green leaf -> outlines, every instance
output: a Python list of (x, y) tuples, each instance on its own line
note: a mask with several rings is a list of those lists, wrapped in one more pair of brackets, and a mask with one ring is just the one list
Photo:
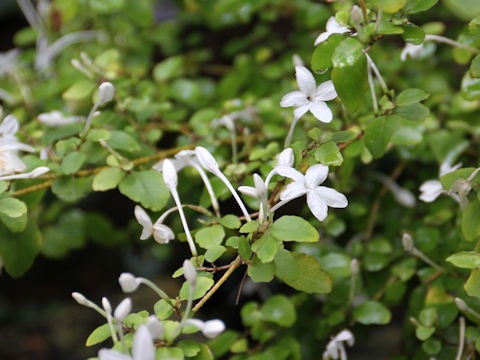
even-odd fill
[(238, 247), (239, 255), (245, 260), (250, 260), (252, 256), (252, 251), (250, 245), (249, 240), (243, 236), (239, 238)]
[(17, 233), (12, 233), (4, 226), (0, 224), (0, 254), (3, 260), (4, 267), (7, 273), (14, 278), (17, 278), (23, 275), (31, 266), (40, 249), (41, 241), (41, 234), (35, 223), (30, 221), (23, 232)]
[(63, 174), (68, 175), (72, 174), (79, 170), (83, 165), (87, 157), (84, 153), (80, 152), (72, 152), (65, 156), (62, 161), (61, 165), (61, 169), (63, 173)]
[(65, 91), (62, 96), (65, 101), (80, 101), (85, 100), (90, 97), (93, 91), (97, 87), (96, 83), (90, 80), (80, 80)]
[(399, 127), (400, 123), (400, 119), (396, 116), (381, 116), (370, 121), (367, 126), (365, 132), (365, 143), (368, 149), (374, 158), (379, 158), (383, 156), (386, 150), (388, 144), (393, 135)]
[(464, 76), (462, 80), (461, 87), (461, 93), (464, 99), (471, 101), (476, 100), (480, 97), (480, 78), (472, 78), (470, 74), (470, 71), (467, 71)]
[(272, 262), (266, 263), (262, 263), (258, 257), (255, 257), (248, 267), (248, 274), (254, 282), (269, 282), (273, 279), (275, 272), (275, 264)]
[(259, 225), (258, 221), (254, 220), (246, 223), (242, 226), (241, 227), (239, 231), (241, 233), (252, 233), (257, 231), (259, 226)]
[(404, 7), (406, 3), (406, 0), (370, 0), (370, 2), (380, 8), (384, 11), (388, 13), (394, 13), (398, 11)]
[(421, 311), (419, 315), (419, 319), (422, 324), (429, 327), (434, 325), (435, 321), (437, 317), (437, 310), (434, 308), (426, 308)]
[(100, 343), (104, 341), (110, 337), (111, 335), (109, 324), (108, 323), (100, 326), (95, 329), (89, 336), (86, 341), (86, 345), (87, 347), (95, 345)]
[(53, 193), (57, 196), (62, 200), (69, 202), (73, 202), (78, 200), (86, 195), (91, 192), (91, 187), (92, 177), (81, 177), (65, 176), (61, 176), (53, 181), (51, 188)]
[(24, 231), (25, 228), (27, 224), (28, 218), (27, 213), (25, 213), (18, 217), (11, 217), (6, 215), (2, 213), (0, 213), (0, 221), (12, 232), (16, 233)]
[(391, 319), (391, 314), (388, 308), (379, 302), (375, 301), (368, 301), (358, 306), (354, 311), (354, 318), (360, 323), (365, 325), (376, 324), (388, 324)]
[(434, 355), (438, 354), (441, 350), (442, 346), (441, 342), (437, 339), (431, 338), (427, 340), (422, 344), (422, 349), (429, 355)]
[(132, 153), (136, 152), (140, 150), (140, 146), (136, 140), (129, 134), (123, 131), (117, 130), (113, 130), (110, 132), (110, 136), (106, 142), (114, 149)]
[(419, 340), (424, 341), (428, 339), (435, 331), (435, 327), (431, 327), (421, 326), (417, 328), (416, 329), (416, 336)]
[(205, 259), (211, 263), (212, 263), (218, 259), (221, 255), (226, 252), (227, 249), (223, 246), (221, 245), (214, 245), (209, 247), (208, 247), (206, 252), (205, 253)]
[(480, 201), (476, 200), (469, 203), (468, 207), (466, 209), (463, 213), (461, 223), (462, 232), (464, 236), (467, 241), (473, 241), (480, 236)]
[(214, 357), (212, 352), (208, 346), (204, 344), (199, 343), (200, 351), (197, 355), (189, 359), (192, 360), (214, 360)]
[(314, 156), (317, 161), (324, 165), (331, 166), (340, 166), (343, 162), (343, 157), (337, 145), (334, 142), (330, 141), (323, 144), (318, 147), (315, 151)]
[(124, 0), (89, 0), (89, 4), (91, 8), (95, 13), (102, 14), (109, 14), (115, 11), (117, 11), (121, 9), (124, 3)]
[(405, 12), (410, 14), (425, 11), (429, 9), (435, 5), (440, 0), (408, 0), (407, 4), (405, 7)]
[(229, 229), (236, 229), (240, 228), (241, 224), (241, 222), (239, 218), (237, 216), (229, 214), (217, 219), (220, 224)]
[(473, 269), (471, 273), (464, 286), (464, 288), (466, 292), (469, 296), (473, 296), (479, 298), (480, 298), (480, 270), (478, 269)]
[[(214, 284), (214, 280), (211, 278), (203, 276), (198, 276), (197, 279), (197, 283), (194, 294), (194, 300), (203, 297), (207, 292)], [(182, 286), (179, 294), (181, 299), (185, 300), (189, 298), (190, 285), (188, 281), (185, 281)]]
[(7, 215), (9, 217), (17, 218), (24, 214), (26, 214), (27, 210), (25, 203), (15, 198), (10, 197), (6, 198), (0, 199), (0, 213), (3, 214)]
[(207, 249), (211, 247), (220, 245), (225, 237), (225, 233), (224, 228), (220, 225), (217, 224), (212, 226), (203, 228), (195, 234), (195, 240), (202, 248)]
[(319, 240), (319, 236), (318, 232), (309, 222), (302, 218), (297, 216), (283, 216), (274, 222), (271, 228), (271, 234), (278, 239), (284, 241), (309, 242), (316, 242)]
[(470, 73), (473, 78), (480, 78), (480, 54), (477, 54), (472, 61), (470, 68)]
[(183, 57), (178, 55), (179, 56), (173, 56), (166, 59), (156, 65), (153, 70), (153, 78), (158, 82), (163, 82), (173, 78), (182, 76), (184, 73)]
[(193, 340), (187, 339), (178, 342), (177, 345), (183, 352), (186, 357), (192, 357), (196, 355), (200, 352), (200, 344)]
[(429, 94), (424, 91), (420, 89), (412, 88), (403, 91), (398, 95), (395, 101), (397, 105), (402, 106), (414, 104), (424, 100), (428, 98)]
[(345, 35), (341, 34), (333, 34), (325, 41), (320, 43), (316, 48), (312, 56), (311, 62), (313, 71), (321, 71), (328, 68), (332, 66), (332, 57), (333, 53), (338, 45), (345, 39)]
[(239, 335), (238, 333), (232, 330), (226, 330), (216, 338), (208, 342), (208, 346), (212, 349), (215, 358), (219, 358), (223, 355), (227, 353), (234, 342), (238, 339)]
[(335, 132), (332, 136), (331, 141), (335, 143), (344, 143), (353, 140), (357, 135), (354, 131), (348, 130), (343, 130), (345, 131), (341, 131)]
[[(335, 61), (333, 62), (334, 66), (331, 77), (338, 95), (349, 112), (353, 113), (357, 112), (364, 102), (364, 97), (367, 90), (367, 61), (362, 51), (362, 45), (357, 40), (351, 39), (344, 40), (335, 50), (334, 57)], [(346, 40), (353, 40), (346, 43), (347, 46), (341, 46)], [(353, 63), (353, 60), (357, 61), (352, 65), (346, 65)], [(349, 47), (352, 49), (345, 49), (345, 47)], [(338, 51), (338, 56), (335, 55)], [(349, 53), (351, 57), (347, 56)], [(344, 50), (347, 52), (343, 53)]]
[(273, 236), (269, 233), (267, 233), (256, 241), (252, 246), (252, 250), (256, 252), (258, 258), (264, 263), (269, 263), (274, 259), (276, 254), (278, 250), (278, 240)]
[(260, 310), (265, 320), (269, 321), (281, 326), (286, 327), (290, 327), (295, 323), (296, 319), (296, 311), (295, 307), (288, 297), (282, 295), (276, 295), (269, 298), (262, 306)]
[(156, 316), (161, 320), (165, 320), (169, 318), (173, 312), (174, 309), (172, 307), (165, 299), (161, 299), (155, 303), (154, 306), (154, 311)]
[(449, 256), (446, 260), (453, 264), (454, 266), (462, 268), (466, 268), (471, 269), (480, 267), (480, 254), (476, 252), (472, 251), (462, 251)]
[[(332, 284), (330, 278), (321, 268), (318, 262), (314, 257), (300, 253), (291, 253), (296, 263), (296, 277), (292, 278), (291, 274), (285, 275), (286, 271), (285, 267), (281, 272), (277, 271), (277, 276), (288, 285), (300, 291), (308, 293), (312, 293), (325, 294), (331, 292)], [(285, 252), (281, 255), (285, 257)]]
[(458, 179), (463, 178), (461, 179), (466, 179), (472, 174), (475, 169), (476, 168), (470, 167), (468, 168), (461, 168), (452, 172), (446, 174), (440, 178), (440, 181), (444, 190), (450, 190), (450, 189), (456, 181)]
[(165, 206), (168, 201), (170, 194), (163, 181), (162, 173), (152, 170), (145, 170), (147, 171), (136, 172), (126, 176), (119, 184), (119, 191), (123, 194), (136, 202), (140, 202), (142, 206), (153, 211), (159, 211)]
[(335, 278), (338, 277), (347, 277), (351, 276), (351, 269), (350, 267), (351, 259), (348, 255), (341, 253), (334, 253), (332, 252), (320, 258), (319, 263), (323, 270), (324, 270), (331, 276)]
[(419, 45), (423, 43), (425, 37), (425, 33), (422, 28), (413, 24), (407, 24), (402, 26), (404, 31), (403, 30), (402, 36), (405, 41), (406, 42), (411, 43), (417, 45)]
[(428, 107), (420, 103), (416, 103), (410, 105), (402, 106), (398, 106), (395, 110), (395, 114), (409, 120), (422, 121), (431, 113)]
[(353, 38), (347, 38), (340, 43), (335, 50), (332, 57), (332, 63), (335, 68), (342, 68), (356, 66), (361, 59), (365, 59), (363, 52), (363, 47), (362, 43), (357, 40)]
[(167, 347), (163, 346), (165, 347), (160, 347), (156, 352), (156, 359), (159, 360), (182, 360), (184, 359), (184, 355), (183, 350), (177, 347)]
[(92, 187), (94, 191), (105, 191), (113, 189), (117, 186), (124, 177), (125, 173), (122, 169), (116, 168), (107, 168), (102, 170), (97, 174), (93, 177)]
[(274, 260), (276, 267), (276, 276), (285, 282), (291, 282), (297, 279), (299, 272), (297, 262), (295, 258), (290, 251), (282, 248), (278, 250)]

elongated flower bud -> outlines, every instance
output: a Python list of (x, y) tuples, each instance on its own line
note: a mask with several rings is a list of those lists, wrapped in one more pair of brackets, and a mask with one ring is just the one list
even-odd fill
[(167, 187), (168, 187), (171, 192), (174, 191), (177, 187), (178, 183), (178, 179), (175, 167), (172, 162), (168, 159), (165, 159), (163, 163), (162, 169), (163, 179)]
[(116, 308), (114, 314), (115, 319), (120, 322), (122, 321), (130, 314), (132, 306), (132, 302), (130, 298), (125, 298)]
[(153, 339), (158, 339), (163, 337), (164, 329), (164, 327), (161, 321), (154, 315), (150, 315), (147, 320), (147, 321), (146, 325)]
[(71, 294), (74, 299), (75, 300), (81, 305), (85, 306), (89, 306), (90, 305), (89, 302), (86, 297), (82, 294), (78, 292), (72, 292), (72, 294)]
[(119, 280), (118, 280), (123, 292), (128, 293), (134, 292), (138, 287), (140, 283), (134, 275), (130, 273), (122, 273), (119, 278)]
[(184, 276), (186, 280), (190, 282), (191, 284), (195, 284), (196, 282), (197, 277), (197, 273), (195, 268), (192, 263), (188, 260), (185, 260), (183, 263)]
[(219, 171), (219, 167), (217, 162), (215, 159), (208, 150), (203, 147), (199, 146), (198, 145), (195, 149), (196, 154), (199, 162), (203, 168), (212, 173), (216, 175)]
[(292, 148), (287, 147), (289, 148), (284, 149), (281, 153), (277, 155), (277, 166), (283, 166), (292, 167), (294, 163), (294, 154)]
[(109, 301), (106, 297), (103, 297), (102, 300), (102, 304), (103, 308), (107, 314), (111, 315), (112, 311), (112, 309), (111, 305)]
[(469, 311), (469, 307), (467, 305), (464, 300), (458, 297), (456, 297), (455, 300), (455, 302), (457, 306), (460, 311), (467, 312)]
[(402, 243), (404, 250), (408, 252), (412, 252), (414, 249), (415, 248), (412, 236), (411, 235), (407, 233), (403, 233), (402, 238)]
[(111, 101), (113, 98), (115, 91), (115, 89), (113, 85), (109, 82), (104, 82), (99, 86), (98, 93), (98, 101), (99, 105), (102, 105)]
[(210, 320), (205, 322), (202, 331), (203, 335), (210, 339), (212, 339), (216, 337), (222, 333), (225, 329), (225, 325), (222, 320), (217, 319), (213, 319), (215, 320)]

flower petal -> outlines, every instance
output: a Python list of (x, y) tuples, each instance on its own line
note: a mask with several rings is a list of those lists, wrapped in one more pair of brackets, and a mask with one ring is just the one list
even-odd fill
[(335, 340), (340, 341), (346, 341), (350, 347), (354, 345), (354, 337), (351, 331), (344, 329), (346, 330), (343, 330), (335, 336)]
[(0, 135), (2, 136), (9, 135), (13, 135), (17, 132), (19, 128), (19, 124), (17, 118), (13, 115), (9, 115), (4, 118), (4, 119), (0, 125)]
[(314, 216), (320, 221), (322, 221), (327, 217), (328, 213), (328, 209), (327, 205), (324, 201), (323, 198), (314, 191), (311, 191), (307, 192), (307, 204), (311, 211)]
[(344, 33), (349, 31), (348, 27), (340, 25), (336, 20), (334, 16), (331, 16), (328, 20), (326, 25), (326, 29), (330, 34), (337, 33)]
[(314, 47), (322, 42), (326, 41), (331, 34), (332, 33), (326, 32), (324, 32), (320, 34), (319, 35), (316, 39), (314, 43)]
[(333, 118), (333, 114), (331, 110), (325, 102), (321, 101), (316, 101), (318, 102), (312, 102), (309, 109), (316, 118), (320, 121), (325, 123), (329, 123), (331, 122)]
[(206, 321), (202, 330), (203, 335), (210, 339), (212, 339), (216, 337), (222, 333), (225, 329), (225, 325), (223, 321), (218, 319), (214, 319), (212, 320)]
[(239, 186), (238, 189), (239, 193), (240, 191), (241, 193), (254, 198), (258, 198), (259, 197), (257, 191), (254, 187), (246, 186)]
[(140, 237), (140, 240), (144, 240), (149, 238), (152, 234), (152, 223), (150, 218), (143, 208), (138, 205), (136, 205), (134, 209), (134, 213), (136, 218), (139, 223), (143, 228), (142, 233)]
[(298, 107), (294, 110), (294, 119), (299, 119), (309, 110), (311, 103), (309, 102), (308, 104)]
[(305, 178), (304, 175), (297, 170), (291, 167), (287, 166), (277, 166), (275, 169), (278, 175), (285, 177), (291, 178), (292, 179), (296, 182), (302, 183), (303, 184)]
[(165, 225), (160, 223), (155, 223), (153, 226), (153, 237), (156, 242), (160, 244), (167, 244), (169, 241), (174, 239), (175, 237), (174, 233), (173, 233), (172, 229)]
[(146, 325), (140, 325), (135, 334), (132, 348), (133, 360), (155, 360), (155, 347), (153, 341)]
[(313, 188), (324, 182), (328, 175), (329, 170), (328, 166), (326, 166), (321, 164), (317, 164), (309, 167), (306, 172), (305, 177), (305, 186), (308, 188)]
[(348, 206), (348, 201), (346, 197), (341, 193), (334, 189), (322, 186), (319, 186), (314, 190), (317, 195), (319, 195), (328, 206), (336, 208), (344, 208)]
[(307, 192), (307, 190), (303, 184), (296, 182), (292, 182), (294, 183), (290, 183), (280, 195), (280, 199), (288, 201), (299, 197), (303, 195)]
[(432, 202), (440, 195), (444, 192), (443, 188), (439, 180), (429, 180), (425, 182), (420, 186), (420, 190), (422, 193), (419, 197), (419, 199), (425, 202)]
[(292, 167), (294, 163), (294, 156), (293, 149), (289, 147), (284, 149), (281, 153), (277, 155), (277, 167), (279, 166), (283, 166)]
[(307, 97), (303, 92), (299, 91), (293, 91), (283, 96), (282, 101), (281, 99), (280, 106), (283, 107), (287, 107), (296, 106), (296, 107), (304, 105), (308, 102)]
[(131, 357), (127, 355), (114, 350), (102, 349), (101, 349), (98, 354), (100, 360), (132, 360), (132, 358)]
[(333, 82), (329, 80), (322, 83), (317, 87), (315, 96), (315, 100), (324, 101), (329, 101), (335, 99), (338, 95), (335, 89)]
[(306, 67), (302, 66), (298, 66), (295, 68), (296, 72), (296, 77), (298, 86), (301, 91), (302, 92), (307, 96), (311, 97), (315, 96), (316, 87), (316, 83), (314, 78), (312, 74)]

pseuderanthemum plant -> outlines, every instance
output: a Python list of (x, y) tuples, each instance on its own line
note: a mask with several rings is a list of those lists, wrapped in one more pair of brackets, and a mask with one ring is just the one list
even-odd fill
[[(15, 48), (0, 55), (0, 266), (8, 277), (19, 278), (29, 270), (38, 256), (60, 260), (93, 242), (109, 253), (115, 245), (127, 260), (118, 271), (120, 289), (127, 294), (114, 308), (106, 296), (98, 304), (79, 292), (72, 292), (74, 301), (99, 313), (102, 323), (87, 336), (87, 349), (81, 356), (102, 360), (221, 359), (244, 360), (277, 359), (361, 359), (364, 352), (369, 358), (471, 360), (480, 354), (480, 225), (479, 168), (480, 100), (480, 7), (470, 0), (278, 1), (222, 0), (211, 2), (107, 1), (85, 0), (17, 0), (18, 10), (30, 25), (14, 35)], [(106, 206), (101, 194), (129, 200), (130, 208)], [(92, 280), (91, 296), (100, 291), (99, 277)], [(84, 272), (99, 275), (101, 263)], [(49, 277), (40, 274), (39, 286)], [(122, 221), (111, 221), (122, 212)], [(153, 300), (146, 287), (157, 295)]]

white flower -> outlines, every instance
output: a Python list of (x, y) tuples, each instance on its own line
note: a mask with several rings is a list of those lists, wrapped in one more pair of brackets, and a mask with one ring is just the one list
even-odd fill
[(169, 188), (170, 192), (176, 191), (176, 190), (178, 183), (178, 178), (176, 170), (174, 164), (169, 159), (165, 159), (163, 162), (162, 169), (163, 178), (165, 185)]
[(298, 54), (295, 54), (292, 56), (292, 60), (294, 67), (299, 66), (304, 66), (304, 63), (302, 59)]
[(285, 107), (296, 107), (294, 114), (295, 119), (300, 119), (308, 110), (319, 120), (328, 124), (334, 118), (331, 110), (325, 102), (335, 99), (337, 97), (337, 93), (331, 80), (324, 82), (317, 87), (315, 80), (311, 72), (306, 68), (302, 66), (296, 66), (296, 77), (298, 86), (301, 91), (294, 91), (287, 94), (283, 97), (280, 103), (280, 106)]
[(216, 337), (222, 333), (225, 329), (225, 325), (223, 321), (218, 319), (209, 320), (205, 322), (201, 320), (192, 318), (193, 319), (189, 319), (184, 323), (194, 326), (200, 330), (205, 337), (212, 339)]
[(107, 103), (110, 102), (113, 98), (115, 91), (115, 89), (113, 85), (109, 82), (104, 82), (99, 86), (98, 91), (98, 99), (99, 105), (102, 105)]
[(123, 273), (119, 276), (119, 280), (118, 280), (123, 292), (128, 293), (135, 292), (138, 287), (141, 283), (133, 274), (129, 273)]
[(61, 126), (81, 121), (81, 117), (77, 116), (65, 116), (59, 111), (55, 110), (48, 113), (43, 113), (39, 115), (37, 117), (40, 122), (50, 127), (54, 127)]
[(134, 210), (135, 217), (141, 226), (143, 227), (141, 237), (140, 235), (140, 240), (144, 240), (148, 238), (153, 235), (154, 240), (160, 244), (167, 244), (171, 240), (175, 238), (173, 231), (167, 226), (158, 221), (153, 225), (150, 218), (143, 208), (137, 205)]
[[(419, 188), (421, 192), (419, 199), (425, 202), (433, 202), (436, 198), (442, 194), (447, 194), (455, 200), (459, 201), (458, 195), (454, 193), (450, 193), (444, 190), (439, 180), (428, 180), (423, 183)], [(463, 165), (460, 163), (452, 167), (449, 162), (445, 162), (441, 164), (439, 173), (439, 177), (441, 177), (460, 168)]]
[(350, 31), (348, 27), (340, 25), (337, 21), (336, 21), (334, 16), (331, 16), (328, 20), (326, 26), (326, 32), (321, 33), (316, 39), (314, 43), (315, 46), (322, 42), (327, 40), (329, 36), (336, 33), (339, 34), (345, 33)]
[(294, 156), (293, 149), (289, 147), (284, 149), (281, 153), (277, 155), (277, 166), (283, 166), (292, 167), (294, 163)]
[(239, 186), (237, 190), (244, 194), (257, 199), (260, 200), (261, 207), (260, 209), (259, 220), (261, 223), (263, 219), (268, 210), (268, 191), (266, 185), (258, 174), (255, 173), (253, 176), (254, 183), (254, 187), (246, 186)]
[(100, 350), (98, 355), (100, 360), (155, 360), (155, 347), (152, 338), (148, 329), (146, 325), (140, 325), (137, 330), (134, 337), (132, 349), (132, 356), (127, 355), (114, 350), (102, 349)]
[(346, 359), (346, 354), (343, 342), (347, 342), (348, 346), (354, 346), (354, 337), (352, 333), (348, 330), (343, 330), (335, 336), (327, 345), (325, 352), (323, 354), (323, 359), (339, 359), (339, 357), (342, 359)]
[(277, 174), (293, 179), (295, 181), (290, 183), (280, 195), (280, 200), (288, 201), (306, 194), (308, 205), (313, 214), (318, 220), (322, 221), (328, 216), (328, 206), (338, 208), (344, 208), (348, 205), (348, 201), (346, 197), (334, 189), (318, 185), (324, 182), (328, 175), (328, 167), (321, 164), (317, 164), (308, 168), (305, 175), (293, 168), (289, 167), (277, 167)]
[(17, 49), (13, 49), (3, 53), (0, 53), (0, 76), (2, 76), (6, 74), (12, 74), (16, 72), (16, 68), (18, 63), (17, 59), (20, 53), (21, 52)]
[(195, 152), (198, 160), (200, 164), (203, 168), (217, 176), (220, 176), (217, 174), (221, 173), (219, 169), (219, 165), (215, 159), (208, 150), (203, 147), (199, 146), (195, 147)]
[(117, 321), (121, 322), (122, 321), (130, 314), (132, 306), (132, 302), (130, 298), (125, 298), (116, 308), (114, 312), (114, 317)]
[(412, 58), (416, 58), (420, 57), (424, 48), (424, 47), (423, 43), (418, 45), (415, 45), (410, 43), (406, 43), (406, 44), (402, 51), (400, 56), (402, 61), (404, 61), (408, 58), (406, 57), (409, 56)]

